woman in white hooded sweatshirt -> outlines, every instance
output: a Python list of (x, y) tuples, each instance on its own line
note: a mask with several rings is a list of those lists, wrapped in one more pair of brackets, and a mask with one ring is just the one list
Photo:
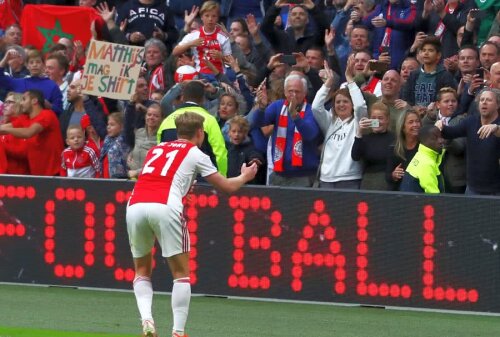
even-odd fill
[(314, 118), (325, 136), (319, 178), (320, 188), (333, 188), (360, 189), (363, 170), (361, 162), (352, 161), (351, 152), (360, 118), (367, 116), (367, 106), (360, 89), (353, 81), (353, 60), (351, 56), (348, 61), (345, 74), (348, 84), (347, 88), (337, 90), (331, 97), (333, 101), (333, 107), (329, 111), (325, 107), (325, 103), (329, 97), (330, 90), (334, 82), (333, 72), (325, 62), (326, 81), (317, 93), (312, 104)]

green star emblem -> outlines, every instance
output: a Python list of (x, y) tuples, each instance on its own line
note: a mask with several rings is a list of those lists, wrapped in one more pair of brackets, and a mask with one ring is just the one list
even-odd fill
[(63, 32), (62, 29), (60, 22), (56, 19), (53, 29), (40, 27), (37, 28), (45, 38), (45, 42), (43, 46), (42, 50), (44, 53), (48, 51), (51, 47), (57, 43), (57, 41), (54, 41), (54, 38), (58, 38), (57, 40), (63, 37), (70, 39), (70, 40), (73, 39), (73, 35)]

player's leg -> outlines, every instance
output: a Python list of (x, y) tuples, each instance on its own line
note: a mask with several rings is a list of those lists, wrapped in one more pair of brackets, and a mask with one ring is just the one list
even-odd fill
[(150, 228), (148, 219), (149, 209), (149, 204), (136, 204), (127, 208), (126, 220), (132, 254), (134, 259), (135, 273), (135, 277), (133, 283), (134, 292), (142, 323), (144, 336), (156, 336), (156, 331), (152, 314), (153, 289), (151, 280), (152, 270), (152, 259), (151, 250), (154, 244), (155, 237), (152, 229)]
[(189, 253), (182, 253), (167, 258), (168, 263), (173, 277), (173, 283), (171, 303), (173, 315), (173, 336), (184, 336), (186, 322), (188, 317), (191, 293), (191, 290), (189, 274)]
[(161, 230), (155, 231), (157, 237), (162, 249), (162, 255), (166, 258), (173, 277), (172, 301), (173, 323), (173, 331), (172, 336), (183, 336), (188, 315), (191, 293), (190, 280), (189, 259), (190, 243), (188, 230), (180, 212), (174, 209), (171, 209), (165, 213), (160, 224)]
[(152, 270), (152, 254), (148, 253), (147, 255), (139, 258), (134, 258), (135, 276), (133, 283), (133, 288), (143, 327), (144, 336), (154, 336), (156, 332), (152, 313), (153, 289), (151, 280)]

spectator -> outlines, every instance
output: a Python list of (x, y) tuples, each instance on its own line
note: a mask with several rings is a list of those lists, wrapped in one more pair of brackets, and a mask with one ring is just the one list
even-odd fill
[(315, 97), (312, 110), (316, 121), (325, 137), (320, 167), (319, 188), (337, 188), (360, 189), (362, 174), (362, 165), (350, 157), (359, 121), (367, 115), (367, 107), (360, 89), (353, 81), (354, 60), (351, 58), (348, 63), (345, 75), (348, 82), (348, 89), (343, 88), (335, 92), (332, 96), (334, 107), (328, 111), (324, 105), (333, 83), (333, 71), (325, 64), (327, 80)]
[(123, 130), (123, 114), (120, 112), (113, 112), (108, 116), (107, 135), (102, 146), (99, 160), (102, 168), (102, 178), (123, 179), (128, 177), (127, 170), (127, 158), (129, 150), (129, 146), (125, 142), (122, 134)]
[(206, 60), (213, 64), (219, 73), (224, 73), (224, 69), (222, 59), (224, 56), (231, 55), (231, 46), (229, 38), (222, 32), (221, 27), (217, 25), (219, 18), (219, 4), (214, 1), (205, 1), (200, 10), (200, 14), (203, 24), (201, 28), (186, 35), (173, 50), (173, 56), (179, 56), (190, 49), (195, 58), (196, 70), (202, 74), (213, 76), (213, 72), (205, 61)]
[(9, 76), (15, 78), (23, 78), (29, 76), (29, 72), (25, 65), (26, 57), (26, 52), (21, 46), (17, 45), (11, 45), (7, 50), (15, 50), (16, 52), (13, 57), (12, 56), (8, 62), (8, 64), (3, 71)]
[(80, 125), (83, 115), (87, 114), (93, 127), (101, 138), (106, 137), (106, 129), (105, 116), (100, 103), (96, 98), (92, 97), (84, 96), (82, 92), (82, 83), (80, 79), (72, 81), (67, 90), (67, 98), (69, 105), (59, 117), (59, 120), (61, 128), (61, 134), (65, 136), (65, 131), (71, 125)]
[(67, 109), (69, 104), (67, 100), (67, 92), (69, 84), (65, 79), (67, 73), (69, 69), (69, 64), (68, 59), (64, 56), (60, 54), (52, 54), (47, 57), (45, 61), (45, 73), (50, 80), (54, 81), (58, 85), (62, 95), (63, 101), (63, 110)]
[(63, 142), (60, 130), (59, 121), (53, 111), (44, 108), (44, 100), (42, 92), (37, 90), (28, 90), (23, 95), (21, 105), (23, 114), (10, 123), (1, 125), (0, 128), (0, 134), (8, 134), (18, 138), (26, 139), (27, 147), (27, 159), (29, 166), (30, 175), (54, 176), (59, 174), (59, 170), (61, 163), (61, 153), (63, 149)]
[(500, 47), (496, 44), (494, 42), (486, 41), (481, 47), (479, 51), (479, 55), (481, 66), (485, 69), (489, 70), (492, 64), (496, 62), (500, 61)]
[(228, 178), (238, 176), (241, 172), (241, 168), (244, 163), (248, 166), (254, 163), (258, 164), (259, 170), (257, 175), (253, 180), (248, 183), (253, 184), (264, 184), (265, 180), (263, 163), (265, 162), (263, 155), (258, 151), (256, 150), (252, 141), (248, 136), (250, 126), (247, 120), (242, 116), (235, 116), (228, 121), (229, 127), (229, 142), (227, 143), (228, 149)]
[(434, 1), (430, 0), (424, 0), (424, 5), (420, 30), (425, 30), (430, 36), (431, 34), (441, 39), (442, 47), (442, 52), (443, 60), (457, 54), (459, 46), (457, 44), (457, 34), (459, 27), (465, 25), (468, 13), (471, 8), (474, 7), (474, 0), (468, 0), (463, 1), (455, 0), (438, 0)]
[(400, 76), (397, 71), (393, 70), (388, 70), (382, 78), (381, 85), (381, 89), (382, 95), (380, 101), (386, 105), (389, 110), (390, 118), (389, 129), (394, 133), (396, 129), (396, 125), (398, 120), (400, 116), (405, 110), (409, 108), (408, 104), (400, 98), (400, 93), (402, 85), (401, 83), (402, 81)]
[(146, 113), (145, 122), (146, 123), (144, 128), (140, 128), (135, 131), (135, 139), (134, 146), (128, 157), (127, 161), (129, 170), (128, 171), (128, 177), (132, 179), (137, 178), (141, 171), (144, 164), (144, 160), (149, 149), (157, 144), (156, 137), (160, 124), (162, 120), (161, 116), (161, 106), (157, 103), (152, 103), (148, 108)]
[(414, 110), (408, 110), (401, 115), (396, 126), (396, 139), (395, 144), (389, 147), (389, 153), (387, 158), (386, 175), (386, 181), (388, 184), (388, 189), (395, 191), (399, 190), (400, 183), (408, 164), (414, 156), (418, 149), (418, 133), (421, 126), (421, 122), (419, 114)]
[[(29, 72), (25, 65), (26, 55), (25, 49), (20, 46), (16, 45), (11, 45), (7, 50), (15, 50), (16, 52), (13, 57), (9, 60), (7, 65), (4, 70), (5, 75), (14, 78), (24, 78), (29, 76)], [(0, 99), (3, 100), (8, 91), (4, 88), (0, 86)]]
[[(294, 6), (289, 9), (288, 20), (290, 25), (285, 31), (281, 30), (274, 26), (275, 19), (279, 14), (282, 8), (289, 5), (286, 0), (278, 0), (271, 6), (270, 6), (262, 23), (261, 30), (263, 34), (274, 48), (274, 51), (278, 53), (290, 54), (293, 52), (300, 52), (305, 53), (311, 46), (324, 46), (323, 32), (329, 28), (328, 20), (325, 14), (314, 4), (312, 0), (306, 0), (300, 5)], [(308, 28), (309, 16), (311, 16), (316, 26), (316, 30)]]
[[(445, 126), (442, 121), (437, 121), (436, 126), (441, 129), (444, 139), (453, 139), (459, 137), (466, 137), (466, 145), (467, 153), (466, 160), (467, 186), (465, 194), (474, 195), (500, 195), (500, 172), (499, 168), (500, 150), (500, 139), (492, 134), (498, 132), (500, 121), (499, 115), (500, 103), (500, 90), (487, 88), (480, 95), (478, 99), (479, 114), (468, 116), (463, 122), (456, 126)], [(484, 129), (491, 130), (486, 135), (482, 134)]]
[(403, 88), (411, 74), (411, 72), (412, 72), (416, 70), (420, 67), (420, 63), (413, 57), (408, 57), (406, 58), (405, 58), (401, 66), (400, 74), (401, 78), (401, 85)]
[(284, 94), (286, 98), (274, 101), (264, 110), (259, 110), (255, 115), (255, 126), (274, 125), (271, 141), (272, 156), (274, 165), (273, 170), (269, 178), (269, 184), (276, 186), (288, 186), (311, 187), (318, 169), (319, 157), (317, 150), (320, 143), (320, 130), (314, 118), (310, 104), (305, 101), (307, 90), (307, 81), (302, 75), (293, 74), (286, 77), (284, 84)]
[(225, 93), (220, 96), (219, 101), (218, 110), (216, 114), (216, 118), (219, 126), (221, 129), (225, 142), (229, 142), (229, 128), (230, 126), (228, 122), (234, 117), (238, 114), (239, 107), (239, 103), (235, 95), (229, 93)]
[(423, 64), (421, 68), (411, 73), (409, 78), (403, 90), (403, 99), (412, 106), (416, 106), (427, 107), (430, 103), (435, 101), (437, 92), (443, 87), (449, 87), (456, 88), (457, 86), (452, 74), (446, 71), (443, 66), (439, 64), (441, 57), (441, 45), (439, 39), (435, 37), (427, 37), (422, 44), (422, 47), (419, 52), (422, 59)]
[(355, 161), (362, 161), (363, 165), (363, 174), (361, 184), (361, 189), (368, 190), (387, 190), (387, 184), (385, 180), (385, 171), (387, 160), (387, 150), (390, 145), (394, 143), (394, 134), (389, 129), (391, 121), (389, 113), (389, 109), (384, 103), (376, 102), (371, 107), (369, 113), (369, 119), (363, 116), (360, 120), (350, 157)]
[[(27, 157), (27, 143), (25, 139), (15, 137), (12, 135), (8, 134), (6, 135), (1, 135), (0, 140), (5, 151), (7, 167), (5, 173), (10, 174), (29, 175), (29, 165)], [(3, 108), (3, 119), (1, 124), (7, 124), (12, 122), (18, 116), (22, 114), (22, 108), (21, 103), (23, 95), (19, 93), (9, 92), (6, 97)]]
[(153, 37), (163, 41), (170, 51), (172, 46), (178, 40), (178, 34), (172, 13), (167, 6), (165, 2), (153, 0), (127, 0), (118, 10), (118, 16), (116, 21), (121, 23), (124, 20), (126, 20), (125, 32), (127, 40), (133, 45), (143, 45), (149, 39)]
[(32, 50), (28, 53), (27, 60), (28, 68), (31, 77), (25, 78), (12, 78), (4, 74), (4, 67), (11, 58), (17, 57), (17, 52), (11, 48), (0, 62), (0, 86), (8, 90), (23, 93), (31, 89), (41, 91), (45, 99), (43, 108), (52, 110), (58, 115), (60, 115), (62, 111), (62, 94), (57, 84), (50, 79), (44, 76), (44, 65), (41, 53), (36, 50)]
[(148, 99), (148, 85), (146, 79), (141, 76), (137, 79), (136, 90), (130, 101), (125, 104), (124, 111), (124, 118), (125, 122), (124, 129), (124, 135), (126, 143), (132, 148), (134, 148), (135, 130), (145, 127), (145, 116), (147, 109), (153, 102), (152, 100)]
[[(466, 186), (466, 167), (465, 156), (466, 140), (463, 136), (455, 139), (446, 141), (445, 144), (446, 151), (443, 158), (441, 168), (444, 179), (444, 190), (448, 193), (455, 193), (464, 194)], [(455, 126), (459, 125), (465, 117), (465, 115), (454, 115), (458, 105), (458, 96), (456, 91), (448, 86), (440, 90), (437, 96), (436, 106), (436, 110), (429, 111), (422, 121), (423, 125), (434, 125), (437, 120), (441, 120), (444, 125)]]
[(20, 26), (16, 23), (14, 23), (7, 27), (6, 26), (5, 32), (3, 38), (3, 44), (8, 47), (12, 46), (13, 45), (21, 45), (22, 39), (22, 31)]
[(151, 38), (146, 41), (145, 46), (145, 65), (146, 71), (144, 75), (145, 78), (148, 83), (148, 97), (150, 100), (152, 95), (155, 90), (165, 90), (167, 86), (166, 80), (166, 76), (165, 65), (163, 62), (167, 57), (167, 50), (165, 44), (160, 40), (155, 38)]
[(439, 168), (443, 154), (443, 145), (444, 141), (438, 128), (432, 125), (428, 125), (421, 128), (419, 132), (419, 143), (418, 151), (408, 165), (403, 177), (400, 190), (405, 192), (428, 193), (444, 193), (444, 187), (443, 178)]
[(215, 117), (202, 107), (205, 100), (205, 85), (200, 81), (195, 80), (186, 83), (183, 90), (183, 103), (173, 112), (165, 118), (161, 124), (157, 134), (157, 142), (174, 141), (177, 137), (175, 126), (175, 118), (179, 115), (187, 111), (194, 112), (201, 115), (205, 118), (203, 123), (206, 136), (201, 148), (203, 152), (209, 156), (212, 162), (217, 168), (220, 173), (225, 176), (227, 175), (227, 151), (222, 133)]
[(325, 55), (323, 49), (318, 47), (312, 47), (306, 50), (305, 56), (310, 67), (318, 71), (322, 69), (324, 64), (325, 59)]
[(417, 16), (417, 9), (414, 3), (408, 0), (385, 0), (381, 5), (377, 5), (373, 11), (364, 17), (362, 21), (364, 25), (374, 32), (372, 47), (373, 54), (376, 59), (387, 47), (392, 60), (390, 64), (391, 69), (397, 69), (403, 60), (405, 55), (405, 51), (410, 47), (413, 36), (414, 23)]
[(84, 132), (80, 126), (81, 125), (70, 125), (67, 130), (66, 142), (68, 146), (62, 153), (60, 175), (65, 177), (88, 178), (99, 178), (101, 169), (100, 165), (99, 158), (92, 148), (86, 145), (85, 136)]
[(458, 55), (458, 63), (459, 73), (458, 75), (459, 83), (457, 91), (461, 94), (465, 85), (466, 84), (470, 84), (473, 76), (478, 68), (480, 64), (478, 51), (472, 46), (464, 46), (459, 49)]

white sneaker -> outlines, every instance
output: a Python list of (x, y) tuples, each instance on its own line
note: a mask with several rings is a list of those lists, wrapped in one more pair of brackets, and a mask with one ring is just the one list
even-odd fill
[(145, 320), (143, 323), (143, 337), (158, 337), (154, 323), (155, 322), (153, 322), (149, 320)]

